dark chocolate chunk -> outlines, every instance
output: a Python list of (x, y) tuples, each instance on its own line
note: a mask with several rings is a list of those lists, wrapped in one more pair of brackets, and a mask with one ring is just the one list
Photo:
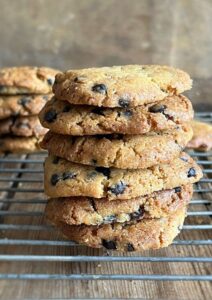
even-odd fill
[(188, 162), (188, 158), (184, 157), (180, 157), (180, 159), (186, 162)]
[(53, 164), (57, 164), (58, 163), (60, 158), (57, 156), (55, 156), (52, 161)]
[(129, 106), (130, 100), (127, 98), (122, 98), (118, 100), (118, 103), (120, 107), (127, 108)]
[(175, 192), (176, 193), (182, 192), (181, 191), (181, 187), (179, 186), (180, 187), (176, 187), (174, 188)]
[(62, 111), (63, 112), (69, 112), (71, 110), (71, 106), (68, 104), (66, 105), (65, 105)]
[(27, 104), (31, 102), (31, 98), (29, 97), (23, 97), (18, 100), (18, 104), (24, 106), (22, 107), (26, 108)]
[(62, 178), (63, 180), (72, 179), (76, 178), (77, 174), (72, 172), (64, 172)]
[(104, 217), (104, 221), (102, 221), (106, 224), (107, 223), (111, 223), (116, 221), (116, 216), (114, 215), (111, 215)]
[(133, 113), (131, 110), (127, 110), (123, 112), (123, 115), (126, 117), (130, 117), (134, 114)]
[(166, 105), (156, 104), (150, 107), (149, 108), (149, 112), (156, 113), (164, 113), (164, 110), (168, 107)]
[(47, 81), (48, 84), (52, 86), (54, 82), (54, 80), (52, 78), (48, 78)]
[(129, 253), (130, 252), (135, 251), (135, 250), (134, 246), (130, 243), (128, 243), (126, 249)]
[(85, 81), (86, 77), (84, 76), (79, 76), (75, 78), (74, 77), (74, 82), (79, 83), (83, 83)]
[(93, 165), (96, 165), (97, 164), (97, 160), (96, 159), (92, 159), (91, 161)]
[(105, 84), (97, 84), (92, 87), (92, 91), (102, 94), (106, 94), (107, 92), (107, 88)]
[(109, 168), (101, 167), (96, 167), (95, 170), (100, 173), (101, 173), (108, 178), (110, 177), (110, 172), (111, 172)]
[(194, 177), (196, 176), (196, 170), (194, 168), (190, 168), (187, 175), (189, 177), (187, 178)]
[(61, 178), (59, 175), (55, 174), (54, 173), (51, 177), (51, 183), (54, 187), (57, 183)]
[(142, 218), (143, 214), (144, 216), (144, 211), (145, 211), (143, 206), (140, 206), (138, 210), (138, 211), (131, 213), (130, 214), (130, 219), (133, 220), (137, 220), (141, 218)]
[(56, 111), (52, 109), (53, 110), (49, 110), (49, 111), (45, 113), (44, 118), (44, 120), (50, 123), (54, 122), (57, 116), (57, 115)]
[(90, 198), (90, 203), (94, 211), (97, 212), (96, 203), (95, 205), (95, 200), (92, 198)]
[(104, 116), (104, 108), (100, 107), (96, 107), (90, 111), (95, 114)]
[(107, 249), (112, 250), (116, 250), (117, 249), (116, 244), (116, 242), (111, 240), (107, 240), (103, 239), (102, 241), (102, 245)]
[(126, 188), (126, 184), (121, 181), (119, 181), (121, 182), (117, 184), (110, 187), (109, 186), (109, 191), (112, 191), (110, 192), (116, 195), (116, 196), (120, 194), (123, 194)]

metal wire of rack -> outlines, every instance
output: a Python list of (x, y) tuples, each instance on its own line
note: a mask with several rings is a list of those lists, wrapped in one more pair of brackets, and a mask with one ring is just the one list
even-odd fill
[[(199, 183), (195, 185), (195, 194), (189, 206), (187, 219), (180, 236), (174, 241), (172, 246), (168, 247), (171, 251), (161, 250), (152, 252), (123, 254), (110, 253), (100, 250), (92, 250), (84, 255), (84, 247), (73, 242), (63, 239), (57, 231), (51, 226), (45, 222), (43, 215), (46, 199), (43, 193), (43, 170), (42, 166), (46, 153), (36, 153), (22, 156), (8, 154), (0, 157), (0, 258), (0, 262), (8, 263), (0, 274), (0, 279), (36, 279), (101, 280), (145, 280), (176, 281), (181, 280), (188, 281), (192, 280), (197, 281), (212, 281), (211, 267), (204, 267), (212, 262), (211, 252), (212, 246), (212, 239), (210, 235), (212, 227), (211, 219), (212, 213), (211, 207), (212, 201), (212, 175), (212, 159), (212, 152), (205, 152), (189, 151), (190, 155), (194, 157), (203, 168), (204, 177)], [(158, 274), (153, 273), (141, 274), (141, 269), (136, 273), (127, 273), (103, 274), (99, 271), (92, 274), (83, 272), (79, 273), (73, 272), (66, 272), (62, 273), (53, 271), (49, 272), (48, 268), (44, 268), (42, 264), (51, 262), (86, 263), (149, 263), (153, 264), (157, 262), (164, 264), (169, 263), (180, 263), (203, 264), (202, 271), (191, 274), (180, 273), (174, 274), (170, 271), (170, 273)], [(36, 270), (30, 273), (20, 269), (11, 267), (12, 263), (37, 263)], [(212, 113), (198, 113), (196, 117), (207, 122), (212, 122)], [(56, 254), (49, 253), (49, 249), (62, 249), (66, 250), (55, 251)], [(45, 272), (39, 272), (39, 265), (41, 271), (45, 270)], [(203, 251), (206, 246), (208, 251)], [(177, 253), (174, 257), (172, 253)], [(9, 271), (15, 269), (16, 272)], [(182, 252), (183, 255), (178, 254)]]

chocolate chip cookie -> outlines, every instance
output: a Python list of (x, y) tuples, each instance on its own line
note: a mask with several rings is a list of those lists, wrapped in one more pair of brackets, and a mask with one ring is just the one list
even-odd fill
[(143, 219), (131, 224), (122, 223), (108, 224), (97, 226), (90, 226), (82, 225), (80, 226), (70, 225), (63, 223), (58, 224), (63, 234), (71, 240), (94, 248), (101, 248), (103, 247), (109, 250), (115, 250), (127, 252), (132, 251), (137, 251), (154, 249), (158, 249), (170, 245), (181, 229), (186, 215), (186, 208), (184, 207), (176, 211), (175, 213), (163, 218), (155, 219)]
[(54, 98), (45, 105), (40, 114), (40, 120), (43, 126), (57, 133), (71, 135), (85, 135), (108, 134), (114, 133), (131, 134), (143, 134), (152, 131), (159, 131), (167, 129), (171, 129), (177, 125), (175, 124), (181, 124), (184, 122), (190, 122), (193, 117), (193, 109), (190, 101), (185, 97), (181, 95), (177, 96), (170, 96), (159, 102), (132, 108), (113, 108), (113, 109), (101, 107), (87, 106), (83, 105), (79, 106), (70, 104), (66, 101), (57, 100)]
[(37, 115), (43, 107), (47, 101), (51, 99), (52, 95), (53, 94), (49, 94), (45, 95), (18, 95), (10, 96), (0, 95), (0, 120), (5, 119), (12, 116), (26, 116)]
[(55, 82), (53, 86), (53, 90), (57, 98), (61, 100), (66, 100), (74, 104), (83, 104), (108, 107), (118, 107), (127, 108), (154, 102), (159, 101), (170, 95), (183, 93), (182, 92), (191, 88), (192, 82), (188, 74), (183, 71), (168, 66), (152, 65), (128, 65), (124, 66), (120, 66), (97, 68), (93, 68), (77, 70), (71, 70), (64, 73), (57, 74)]
[(23, 94), (47, 94), (52, 92), (52, 86), (54, 82), (55, 76), (59, 71), (57, 70), (45, 67), (37, 67), (26, 66), (22, 67), (14, 67), (4, 68), (0, 70), (0, 94), (10, 95)]
[(28, 153), (38, 151), (42, 150), (41, 149), (39, 145), (40, 141), (40, 138), (32, 137), (17, 137), (5, 136), (2, 138), (0, 138), (0, 153)]
[(135, 170), (126, 170), (110, 168), (86, 166), (70, 162), (51, 155), (46, 159), (44, 169), (45, 174), (44, 179), (45, 192), (48, 196), (53, 198), (57, 197), (84, 196), (99, 198), (107, 197), (109, 200), (122, 199), (129, 199), (149, 194), (159, 190), (170, 189), (198, 181), (202, 176), (202, 172), (200, 168), (190, 156), (182, 152), (179, 158), (177, 158), (168, 164), (163, 164), (151, 167), (151, 168)]
[(193, 129), (194, 134), (192, 140), (188, 143), (187, 147), (189, 148), (196, 149), (203, 151), (208, 151), (212, 150), (212, 125), (207, 123), (201, 122), (195, 120), (191, 122), (191, 125)]
[(145, 218), (159, 218), (166, 217), (187, 205), (192, 196), (192, 185), (185, 185), (174, 189), (166, 190), (153, 193), (149, 195), (127, 200), (108, 201), (108, 199), (104, 198), (96, 200), (97, 199), (86, 197), (77, 197), (61, 198), (49, 199), (45, 211), (46, 217), (52, 222), (56, 224), (62, 222), (71, 225), (98, 225), (112, 223), (120, 223), (136, 221)]
[(122, 169), (130, 169), (147, 168), (160, 163), (166, 163), (171, 161), (180, 155), (180, 153), (192, 137), (192, 131), (191, 126), (186, 124), (168, 131), (158, 132), (152, 132), (145, 135), (118, 135), (92, 136), (76, 137), (72, 136), (55, 134), (50, 131), (48, 132), (41, 143), (41, 148), (48, 150), (53, 155), (64, 158), (70, 161), (87, 165), (107, 167), (114, 167)]
[(1, 120), (0, 121), (0, 135), (12, 135), (28, 137), (33, 136), (40, 137), (38, 136), (43, 136), (47, 131), (47, 129), (43, 128), (39, 121), (38, 117), (36, 116), (30, 116), (26, 117), (12, 117), (7, 119)]

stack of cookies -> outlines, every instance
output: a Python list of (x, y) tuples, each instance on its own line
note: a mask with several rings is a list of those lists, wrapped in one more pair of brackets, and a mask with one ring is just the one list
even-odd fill
[(43, 137), (47, 130), (42, 127), (38, 118), (38, 113), (44, 105), (52, 97), (52, 87), (55, 75), (58, 71), (48, 68), (43, 67), (39, 68), (35, 67), (15, 67), (11, 68), (5, 68), (0, 70), (0, 152), (30, 152), (40, 149), (39, 144), (41, 137)]
[(192, 136), (192, 131), (189, 123), (193, 117), (193, 111), (191, 103), (186, 97), (179, 94), (191, 87), (191, 78), (181, 70), (163, 66), (124, 66), (118, 67), (93, 68), (65, 72), (57, 75), (53, 87), (55, 95), (45, 106), (40, 113), (40, 120), (43, 126), (50, 129), (41, 143), (41, 147), (50, 151), (45, 163), (45, 192), (50, 197), (46, 209), (47, 218), (61, 230), (63, 234), (73, 241), (97, 248), (103, 247), (114, 250), (129, 251), (161, 248), (170, 244), (179, 232), (185, 218), (187, 205), (192, 196), (192, 184), (200, 179), (202, 175), (201, 169), (183, 150)]

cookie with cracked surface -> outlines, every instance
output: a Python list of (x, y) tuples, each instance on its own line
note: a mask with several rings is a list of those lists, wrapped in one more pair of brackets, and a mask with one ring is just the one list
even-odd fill
[(103, 247), (109, 250), (115, 250), (127, 252), (132, 251), (137, 251), (155, 249), (163, 248), (171, 244), (173, 240), (177, 235), (182, 227), (186, 214), (186, 208), (184, 207), (175, 212), (175, 213), (163, 218), (155, 219), (143, 219), (132, 224), (120, 223), (110, 224), (106, 224), (98, 226), (89, 226), (83, 225), (79, 226), (73, 225), (69, 225), (64, 223), (56, 224), (67, 238), (78, 243), (95, 248), (101, 248)]
[(29, 137), (32, 136), (37, 136), (35, 137), (43, 136), (47, 131), (47, 129), (43, 128), (39, 121), (38, 117), (36, 116), (30, 116), (26, 117), (12, 117), (7, 119), (1, 120), (0, 121), (0, 135), (12, 135)]
[(57, 100), (54, 98), (45, 105), (39, 115), (40, 120), (43, 126), (56, 133), (71, 135), (85, 135), (108, 134), (114, 133), (131, 134), (144, 134), (153, 131), (159, 131), (169, 129), (171, 129), (177, 125), (186, 122), (190, 122), (193, 117), (193, 109), (190, 101), (185, 97), (181, 95), (177, 96), (170, 96), (159, 102), (131, 108), (109, 108), (80, 105), (80, 106), (70, 104), (66, 101)]
[(97, 200), (93, 198), (85, 197), (79, 197), (59, 198), (49, 199), (46, 207), (45, 214), (46, 216), (51, 222), (56, 224), (62, 222), (71, 225), (98, 225), (112, 223), (118, 223), (131, 222), (146, 218), (162, 218), (174, 213), (179, 209), (187, 205), (192, 196), (192, 185), (187, 185), (185, 186), (177, 187), (173, 189), (156, 192), (149, 195), (127, 200), (108, 201), (108, 199), (104, 198)]
[(52, 86), (55, 80), (55, 76), (59, 71), (51, 68), (43, 67), (39, 67), (24, 66), (20, 67), (12, 67), (4, 68), (0, 69), (0, 94), (8, 95), (27, 94), (47, 94), (52, 92)]
[(192, 140), (188, 143), (187, 147), (189, 148), (196, 149), (203, 151), (208, 151), (212, 150), (212, 125), (210, 124), (194, 120), (194, 121), (191, 122), (191, 124), (193, 131), (193, 136)]
[(18, 95), (10, 96), (0, 95), (0, 120), (15, 116), (26, 116), (37, 115), (46, 103), (46, 102), (50, 100), (52, 96), (52, 94), (47, 94), (45, 95)]
[(118, 66), (97, 68), (93, 68), (77, 70), (71, 70), (64, 73), (57, 74), (53, 89), (57, 99), (66, 100), (74, 104), (83, 104), (108, 107), (120, 107), (124, 108), (133, 107), (162, 100), (169, 95), (178, 94), (191, 88), (192, 82), (188, 74), (183, 71), (169, 66), (151, 65), (127, 65), (123, 66)]
[(126, 170), (110, 168), (86, 166), (70, 162), (51, 155), (46, 159), (44, 167), (44, 181), (45, 193), (51, 198), (75, 196), (85, 196), (97, 198), (102, 198), (106, 197), (110, 200), (121, 199), (128, 199), (153, 193), (153, 192), (166, 189), (171, 189), (177, 186), (184, 185), (198, 181), (202, 176), (202, 172), (200, 168), (193, 159), (183, 152), (180, 157), (167, 164), (163, 164), (151, 167), (152, 168), (133, 170)]
[(40, 138), (32, 137), (17, 137), (5, 136), (0, 138), (0, 153), (29, 153), (34, 152), (42, 150), (41, 149), (39, 145), (40, 141)]
[(122, 169), (144, 169), (160, 163), (166, 163), (171, 161), (180, 155), (180, 153), (192, 137), (192, 130), (189, 124), (167, 131), (159, 132), (160, 133), (153, 132), (143, 135), (128, 135), (122, 136), (118, 135), (92, 136), (76, 137), (65, 135), (56, 134), (49, 131), (45, 136), (40, 146), (54, 155), (70, 161), (87, 165), (107, 167), (114, 167)]

